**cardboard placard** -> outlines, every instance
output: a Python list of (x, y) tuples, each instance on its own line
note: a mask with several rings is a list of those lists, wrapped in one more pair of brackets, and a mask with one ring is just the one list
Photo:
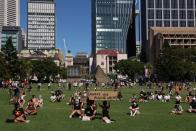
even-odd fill
[(90, 91), (88, 94), (90, 100), (117, 100), (118, 92), (116, 91)]

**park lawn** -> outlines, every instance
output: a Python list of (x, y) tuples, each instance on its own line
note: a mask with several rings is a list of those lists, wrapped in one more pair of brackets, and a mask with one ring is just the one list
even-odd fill
[[(37, 91), (35, 85), (32, 94), (38, 95), (41, 94), (44, 99), (44, 107), (38, 109), (38, 116), (32, 116), (28, 117), (31, 123), (25, 124), (5, 123), (6, 118), (10, 117), (14, 106), (8, 104), (8, 90), (0, 90), (0, 127), (1, 131), (110, 131), (170, 131), (196, 131), (196, 114), (190, 114), (184, 111), (183, 115), (173, 115), (169, 114), (170, 110), (174, 107), (174, 100), (168, 103), (164, 103), (156, 101), (151, 101), (147, 103), (139, 103), (141, 115), (135, 117), (131, 117), (126, 113), (129, 113), (128, 107), (130, 106), (128, 101), (130, 97), (134, 93), (139, 93), (140, 89), (122, 89), (123, 101), (112, 101), (111, 103), (110, 116), (115, 122), (111, 124), (104, 124), (99, 118), (91, 122), (84, 122), (78, 119), (69, 119), (69, 114), (71, 110), (71, 106), (67, 105), (66, 104), (73, 91), (64, 90), (65, 96), (65, 100), (60, 103), (53, 103), (49, 102), (50, 92), (44, 84), (41, 91)], [(184, 110), (188, 110), (188, 104), (182, 103)], [(30, 96), (25, 97), (26, 103)], [(100, 108), (98, 108), (98, 112), (101, 112)]]

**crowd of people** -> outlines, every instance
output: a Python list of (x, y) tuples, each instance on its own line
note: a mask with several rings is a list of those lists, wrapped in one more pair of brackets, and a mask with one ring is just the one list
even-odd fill
[[(179, 115), (183, 114), (184, 110), (181, 103), (186, 102), (189, 106), (186, 112), (192, 113), (196, 113), (196, 94), (194, 94), (194, 88), (191, 88), (191, 83), (178, 83), (170, 82), (167, 84), (158, 83), (154, 89), (151, 82), (147, 80), (146, 87), (146, 92), (142, 86), (140, 93), (139, 91), (137, 96), (135, 93), (129, 100), (130, 104), (128, 108), (129, 110), (129, 116), (133, 117), (140, 114), (140, 110), (139, 103), (152, 101), (169, 102), (174, 98), (175, 102), (174, 106), (169, 113)], [(69, 113), (69, 118), (78, 118), (84, 121), (91, 121), (99, 117), (104, 123), (112, 123), (113, 121), (110, 116), (110, 111), (111, 105), (109, 101), (104, 101), (100, 103), (95, 100), (90, 100), (88, 96), (88, 90), (84, 90), (83, 92), (77, 91), (72, 95), (67, 103), (68, 105), (73, 106), (70, 115)], [(27, 94), (23, 88), (22, 84), (17, 82), (13, 82), (10, 86), (9, 90), (10, 98), (9, 103), (15, 105), (12, 114), (12, 118), (9, 118), (5, 121), (9, 122), (24, 123), (29, 123), (28, 117), (32, 115), (38, 115), (38, 108), (42, 108), (44, 103), (43, 99), (41, 95), (36, 96), (34, 95), (26, 102), (25, 98)], [(59, 88), (59, 84), (57, 90), (51, 90), (50, 102), (61, 102), (65, 96), (62, 90)], [(119, 91), (117, 98), (122, 101), (122, 94), (117, 84), (115, 84), (114, 90)], [(31, 95), (32, 86), (29, 84), (27, 89), (28, 95)], [(38, 82), (37, 90), (40, 91), (42, 84)], [(180, 95), (183, 91), (188, 93), (186, 97)], [(51, 83), (48, 84), (48, 89), (51, 89)], [(98, 108), (102, 109), (101, 113), (98, 113)], [(86, 89), (89, 87), (86, 85)]]
[(42, 96), (40, 94), (38, 97), (34, 95), (26, 102), (25, 97), (26, 97), (26, 93), (24, 89), (22, 88), (20, 88), (16, 85), (13, 86), (10, 86), (9, 89), (10, 97), (9, 104), (12, 104), (14, 107), (12, 114), (12, 117), (11, 117), (7, 119), (6, 118), (6, 122), (11, 123), (9, 122), (22, 123), (28, 123), (31, 121), (27, 119), (28, 117), (29, 116), (33, 115), (37, 115), (38, 111), (37, 112), (37, 108), (42, 108), (44, 103)]
[[(69, 116), (69, 118), (78, 118), (82, 120), (83, 121), (90, 121), (95, 119), (96, 118), (100, 118), (103, 122), (107, 123), (111, 123), (113, 122), (110, 118), (109, 112), (110, 106), (110, 102), (104, 100), (102, 104), (98, 103), (98, 105), (96, 100), (90, 100), (87, 95), (87, 92), (85, 91), (83, 92), (75, 92), (71, 97), (68, 103), (67, 104), (72, 106), (72, 110)], [(97, 111), (98, 106), (99, 107), (102, 109), (102, 113), (100, 115)]]

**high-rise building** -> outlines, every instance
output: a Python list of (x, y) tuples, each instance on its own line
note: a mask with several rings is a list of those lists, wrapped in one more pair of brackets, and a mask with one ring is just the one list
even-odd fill
[(25, 28), (20, 29), (22, 30), (22, 49), (27, 49), (27, 33)]
[(1, 44), (1, 48), (3, 48), (3, 47), (6, 43), (9, 38), (11, 37), (12, 41), (12, 43), (15, 49), (19, 52), (21, 51), (22, 47), (22, 32), (20, 27), (16, 26), (3, 26), (2, 29), (2, 33)]
[(98, 50), (108, 49), (112, 49), (118, 51), (122, 53), (127, 53), (127, 43), (128, 31), (131, 23), (132, 13), (133, 0), (92, 0), (92, 54), (96, 54)]
[(20, 0), (0, 0), (0, 27), (5, 26), (20, 26)]
[(4, 38), (3, 37), (1, 33), (2, 33), (2, 30), (3, 26), (20, 26), (20, 0), (0, 0), (0, 45), (0, 49), (2, 45), (1, 44), (5, 44), (3, 43), (2, 43)]
[(0, 0), (0, 31), (1, 29), (4, 24), (4, 0)]
[(54, 49), (56, 40), (55, 39), (55, 11), (56, 13), (55, 6), (55, 0), (29, 0), (28, 3), (28, 33), (27, 40), (28, 38), (27, 47), (28, 49), (39, 50), (47, 50)]
[(142, 21), (141, 23), (142, 27), (142, 51), (146, 53), (147, 48), (147, 44), (149, 44), (149, 31), (150, 27), (195, 27), (196, 25), (196, 0), (141, 0), (141, 6), (142, 16), (141, 17)]

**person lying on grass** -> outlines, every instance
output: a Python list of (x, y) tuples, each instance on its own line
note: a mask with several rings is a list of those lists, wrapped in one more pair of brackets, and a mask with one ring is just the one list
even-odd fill
[(30, 99), (28, 103), (28, 105), (25, 110), (25, 114), (30, 115), (37, 115), (37, 110), (36, 106), (33, 101), (33, 99)]
[(183, 109), (180, 103), (181, 103), (181, 95), (180, 97), (179, 93), (177, 93), (176, 98), (175, 105), (172, 111), (171, 110), (171, 114), (178, 114), (179, 115), (183, 113)]
[(112, 123), (112, 121), (110, 119), (109, 112), (110, 106), (110, 102), (108, 103), (107, 101), (103, 101), (103, 102), (102, 106), (99, 102), (99, 105), (102, 109), (102, 121), (105, 123)]
[(133, 101), (131, 106), (129, 108), (130, 112), (130, 116), (140, 115), (138, 114), (140, 114), (139, 109), (139, 105), (135, 102), (137, 101)]
[(30, 121), (26, 119), (25, 113), (23, 108), (21, 107), (20, 107), (19, 103), (15, 103), (15, 109), (13, 110), (14, 122), (17, 123), (29, 123)]
[(81, 99), (76, 98), (78, 99), (75, 99), (73, 106), (73, 108), (72, 112), (69, 117), (70, 118), (71, 118), (76, 115), (79, 116), (80, 119), (82, 115), (82, 111), (83, 103), (79, 100)]
[(193, 97), (191, 102), (190, 105), (190, 109), (189, 107), (188, 112), (192, 113), (196, 113), (196, 97)]

